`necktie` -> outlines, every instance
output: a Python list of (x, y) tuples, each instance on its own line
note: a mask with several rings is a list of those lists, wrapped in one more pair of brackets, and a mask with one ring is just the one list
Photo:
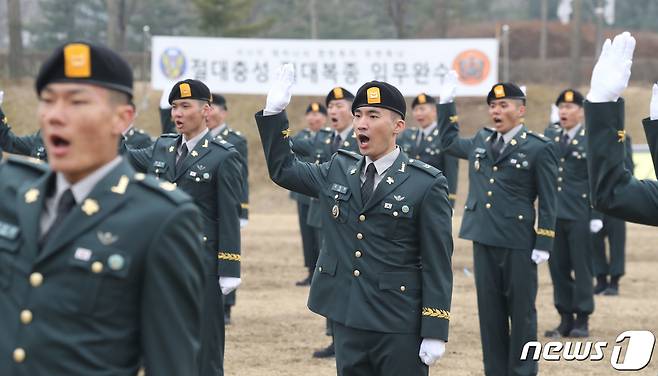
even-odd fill
[(497, 133), (497, 137), (495, 141), (492, 146), (493, 157), (495, 161), (499, 156), (504, 146), (504, 139), (502, 135)]
[(363, 204), (366, 204), (369, 200), (374, 190), (376, 169), (374, 163), (371, 162), (368, 166), (366, 170), (366, 178), (364, 182), (361, 187), (361, 195)]
[(178, 173), (182, 165), (182, 164), (186, 157), (188, 153), (187, 143), (184, 143), (181, 149), (181, 153), (176, 163), (176, 172)]
[(568, 146), (569, 140), (569, 136), (566, 132), (562, 135), (560, 143), (560, 148), (563, 155), (565, 153)]
[(416, 146), (418, 147), (422, 144), (424, 137), (424, 133), (422, 129), (419, 129), (419, 133), (417, 137), (417, 142)]
[(70, 188), (63, 192), (63, 193), (59, 200), (56, 211), (56, 216), (54, 221), (44, 234), (39, 240), (39, 247), (41, 250), (48, 240), (48, 239), (52, 234), (56, 233), (57, 228), (64, 222), (65, 217), (69, 214), (71, 210), (76, 204), (75, 199), (72, 192)]
[(332, 145), (332, 153), (336, 153), (339, 148), (340, 145), (342, 140), (340, 134), (335, 134), (334, 139)]

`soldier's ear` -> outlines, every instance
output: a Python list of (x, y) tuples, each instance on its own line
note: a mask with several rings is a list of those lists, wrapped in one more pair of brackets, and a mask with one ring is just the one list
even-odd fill
[(121, 134), (126, 129), (134, 122), (135, 114), (135, 108), (129, 104), (122, 104), (114, 107), (116, 121), (113, 122), (113, 133), (117, 134)]
[(519, 117), (523, 117), (525, 114), (526, 110), (526, 106), (522, 104), (521, 103), (518, 107), (518, 111)]
[(403, 132), (406, 127), (406, 123), (403, 119), (399, 118), (396, 121), (395, 119), (393, 132), (396, 136), (397, 135)]

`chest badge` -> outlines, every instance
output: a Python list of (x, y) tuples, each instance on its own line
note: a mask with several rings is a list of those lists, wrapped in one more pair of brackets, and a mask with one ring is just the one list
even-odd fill
[(106, 232), (98, 231), (97, 233), (97, 237), (101, 244), (108, 246), (114, 243), (118, 240), (118, 236), (115, 235), (110, 232)]
[(125, 259), (122, 255), (118, 254), (112, 254), (108, 259), (108, 264), (110, 268), (111, 269), (115, 271), (121, 270), (124, 267), (125, 263)]
[(332, 207), (332, 215), (334, 219), (338, 218), (338, 217), (340, 214), (340, 210), (338, 205), (337, 204)]
[(401, 201), (405, 199), (405, 196), (395, 195), (394, 194), (394, 199), (397, 201)]

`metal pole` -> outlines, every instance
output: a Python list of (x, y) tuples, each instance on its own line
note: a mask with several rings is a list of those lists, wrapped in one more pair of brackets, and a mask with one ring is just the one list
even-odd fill
[(510, 64), (509, 41), (509, 25), (505, 23), (502, 27), (502, 33), (501, 37), (502, 41), (503, 57), (503, 71), (502, 73), (504, 82), (509, 82), (510, 78)]
[(142, 99), (140, 104), (138, 110), (145, 111), (148, 107), (148, 103), (150, 91), (150, 85), (146, 82), (149, 78), (147, 73), (149, 65), (149, 56), (150, 58), (149, 50), (151, 38), (149, 25), (143, 25), (143, 42), (142, 57), (143, 55), (141, 71), (142, 70), (141, 76), (143, 83), (144, 87)]

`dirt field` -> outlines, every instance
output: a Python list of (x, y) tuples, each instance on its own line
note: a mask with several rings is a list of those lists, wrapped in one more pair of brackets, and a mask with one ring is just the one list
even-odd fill
[[(254, 214), (244, 234), (243, 263), (243, 285), (238, 292), (238, 302), (233, 314), (233, 323), (227, 329), (226, 374), (240, 376), (283, 375), (335, 375), (334, 360), (318, 360), (311, 357), (311, 352), (328, 344), (329, 339), (324, 334), (324, 319), (305, 308), (309, 288), (295, 287), (294, 283), (305, 275), (296, 218), (291, 201), (289, 205), (283, 204), (279, 213)], [(658, 254), (654, 248), (655, 229), (637, 225), (628, 225), (627, 276), (622, 280), (619, 297), (596, 297), (596, 310), (591, 319), (591, 341), (607, 341), (609, 345), (605, 352), (605, 358), (599, 362), (584, 361), (580, 362), (540, 362), (540, 375), (613, 375), (619, 373), (610, 366), (610, 357), (615, 337), (625, 330), (642, 329), (658, 333), (658, 294), (655, 287), (658, 283)], [(470, 243), (456, 238), (453, 261), (454, 285), (450, 339), (445, 357), (430, 372), (435, 375), (483, 375), (475, 290), (473, 277), (464, 273), (464, 268), (471, 269), (472, 255)], [(540, 270), (540, 284), (537, 302), (539, 338), (544, 343), (543, 332), (557, 324), (558, 317), (552, 304), (552, 287), (547, 265), (541, 265)], [(658, 355), (654, 355), (653, 360), (645, 370), (632, 374), (655, 375), (658, 371)], [(454, 219), (454, 232), (457, 232), (461, 217)]]

